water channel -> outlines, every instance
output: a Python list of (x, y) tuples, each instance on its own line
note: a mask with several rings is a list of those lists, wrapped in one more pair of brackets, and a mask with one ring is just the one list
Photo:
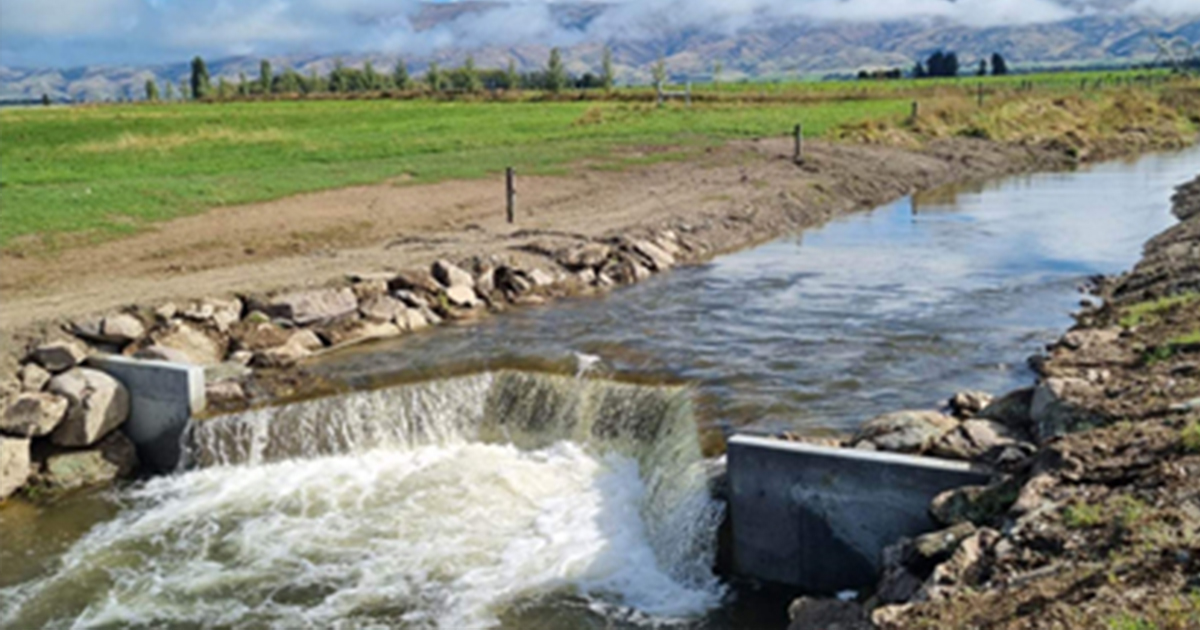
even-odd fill
[[(40, 507), (14, 502), (0, 509), (0, 627), (212, 627), (611, 628), (667, 626), (700, 629), (781, 627), (782, 607), (760, 610), (752, 596), (724, 584), (710, 569), (721, 507), (707, 496), (702, 438), (735, 430), (847, 431), (880, 412), (935, 405), (959, 389), (1003, 391), (1031, 381), (1024, 360), (1068, 327), (1088, 276), (1119, 272), (1135, 262), (1143, 242), (1172, 223), (1168, 201), (1173, 187), (1200, 172), (1200, 149), (1066, 173), (1030, 175), (924, 194), (596, 298), (581, 298), (353, 350), (327, 359), (318, 367), (325, 375), (361, 386), (398, 377), (410, 384), (222, 418), (196, 431), (193, 470)], [(593, 379), (574, 378), (582, 357), (594, 357)]]

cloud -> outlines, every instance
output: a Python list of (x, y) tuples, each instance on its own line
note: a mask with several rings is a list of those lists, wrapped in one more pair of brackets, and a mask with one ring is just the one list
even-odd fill
[[(0, 9), (0, 36), (5, 64), (70, 65), (122, 62), (138, 63), (171, 61), (198, 55), (376, 52), (422, 55), (447, 47), (466, 48), (520, 44), (569, 45), (589, 40), (652, 38), (681, 29), (728, 34), (747, 28), (799, 20), (877, 21), (934, 18), (974, 26), (1051, 22), (1109, 9), (1115, 0), (615, 0), (593, 20), (566, 27), (555, 13), (568, 2), (555, 6), (547, 0), (520, 0), (484, 13), (466, 11), (431, 28), (418, 28), (416, 17), (431, 6), (445, 12), (452, 3), (424, 4), (417, 0), (7, 0)], [(1200, 13), (1195, 0), (1124, 0), (1136, 11), (1163, 14)]]

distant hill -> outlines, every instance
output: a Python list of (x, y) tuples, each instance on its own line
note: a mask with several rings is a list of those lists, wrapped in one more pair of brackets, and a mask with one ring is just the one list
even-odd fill
[[(1131, 63), (1153, 59), (1158, 52), (1145, 30), (1200, 43), (1200, 7), (1192, 17), (1134, 17), (1101, 11), (1085, 17), (1047, 24), (974, 28), (942, 20), (915, 20), (892, 22), (817, 22), (795, 21), (752, 27), (728, 35), (699, 30), (663, 30), (648, 36), (610, 38), (620, 83), (648, 82), (651, 66), (662, 56), (673, 79), (708, 80), (717, 61), (723, 66), (722, 80), (790, 78), (854, 72), (867, 67), (907, 67), (937, 49), (957, 50), (965, 68), (970, 68), (982, 57), (998, 51), (1017, 67)], [(96, 100), (141, 98), (146, 79), (178, 83), (189, 75), (187, 60), (156, 66), (96, 66), (63, 70), (0, 67), (0, 100), (33, 99), (47, 93), (54, 100)], [(521, 46), (441, 51), (431, 56), (407, 58), (412, 73), (419, 74), (434, 59), (444, 66), (457, 65), (470, 51), (479, 67), (504, 67), (511, 58), (523, 71), (543, 66), (550, 47), (533, 43)], [(415, 29), (428, 30), (505, 7), (499, 2), (460, 2), (428, 5), (410, 20)], [(334, 54), (270, 58), (276, 70), (291, 66), (302, 72), (328, 72), (338, 59), (351, 66), (371, 60), (379, 70), (390, 69), (397, 57), (390, 55)], [(567, 31), (585, 33), (589, 24), (610, 10), (609, 4), (554, 4), (553, 17)], [(604, 42), (588, 41), (563, 49), (568, 69), (575, 73), (598, 70)], [(259, 58), (235, 57), (207, 60), (214, 78), (223, 76), (236, 81), (240, 72), (254, 78), (258, 72)], [(1074, 4), (1097, 8), (1122, 8), (1128, 0), (1071, 0)]]

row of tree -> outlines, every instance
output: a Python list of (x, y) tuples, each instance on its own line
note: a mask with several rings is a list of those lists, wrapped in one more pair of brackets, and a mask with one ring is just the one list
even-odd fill
[[(931, 55), (924, 63), (918, 62), (912, 70), (913, 78), (952, 77), (957, 77), (960, 73), (960, 63), (957, 55), (954, 51), (945, 52), (938, 50)], [(1009, 71), (1006, 60), (998, 53), (994, 53), (991, 57), (990, 71), (993, 76), (1000, 76), (1007, 75)], [(986, 76), (989, 72), (988, 59), (981, 59), (976, 74), (980, 76)]]
[[(179, 91), (182, 98), (228, 98), (272, 94), (346, 93), (421, 89), (433, 92), (450, 91), (472, 93), (490, 90), (536, 89), (557, 93), (569, 88), (588, 89), (612, 89), (615, 77), (611, 52), (607, 47), (603, 54), (600, 74), (586, 73), (581, 76), (573, 76), (566, 70), (559, 48), (550, 51), (546, 67), (532, 72), (519, 72), (511, 60), (505, 69), (478, 69), (472, 56), (467, 57), (462, 66), (446, 70), (433, 61), (419, 79), (412, 77), (405, 62), (401, 60), (388, 72), (379, 72), (369, 60), (360, 68), (347, 67), (339, 61), (328, 75), (321, 75), (314, 68), (306, 75), (289, 68), (275, 74), (268, 60), (261, 61), (258, 77), (252, 79), (241, 73), (236, 84), (221, 76), (214, 84), (204, 60), (198, 56), (191, 61), (190, 81), (180, 81)], [(162, 96), (156, 83), (148, 79), (145, 87), (147, 100), (160, 100)], [(168, 82), (163, 89), (168, 100), (174, 99), (174, 87)]]

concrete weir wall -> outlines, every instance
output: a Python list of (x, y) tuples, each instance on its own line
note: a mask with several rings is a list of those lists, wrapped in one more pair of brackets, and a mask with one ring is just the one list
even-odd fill
[(780, 440), (740, 435), (730, 438), (727, 454), (733, 548), (733, 571), (738, 575), (814, 593), (829, 593), (872, 586), (878, 579), (883, 548), (901, 539), (937, 529), (928, 513), (929, 502), (940, 492), (959, 486), (986, 483), (991, 474), (965, 463), (851, 449), (829, 448)]
[(181, 437), (190, 419), (206, 407), (204, 371), (202, 367), (161, 361), (141, 360), (113, 355), (99, 355), (88, 358), (89, 366), (107, 373), (122, 383), (130, 393), (131, 410), (129, 418), (121, 428), (137, 447), (139, 458), (145, 468), (157, 472), (167, 472), (175, 470), (181, 458)]

